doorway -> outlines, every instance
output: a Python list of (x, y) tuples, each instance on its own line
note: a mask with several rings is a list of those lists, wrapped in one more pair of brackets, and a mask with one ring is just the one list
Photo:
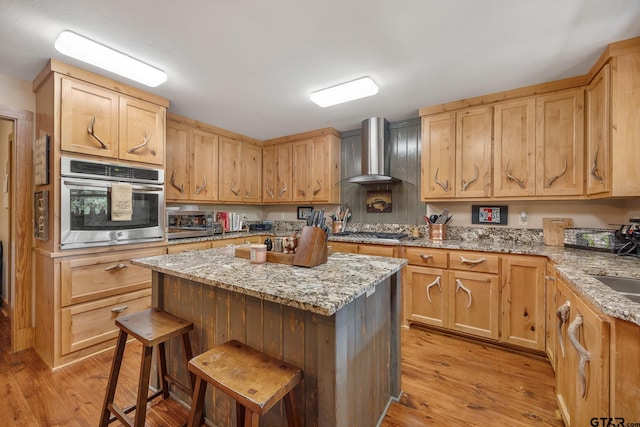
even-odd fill
[(0, 222), (7, 225), (2, 238), (4, 263), (2, 269), (4, 278), (2, 290), (3, 305), (2, 310), (7, 313), (11, 324), (11, 351), (20, 351), (34, 346), (33, 320), (32, 249), (33, 230), (32, 173), (33, 118), (32, 112), (0, 105), (0, 129), (9, 129), (0, 135), (0, 152), (6, 153), (6, 157), (0, 162), (0, 175), (2, 179), (2, 186), (0, 190)]

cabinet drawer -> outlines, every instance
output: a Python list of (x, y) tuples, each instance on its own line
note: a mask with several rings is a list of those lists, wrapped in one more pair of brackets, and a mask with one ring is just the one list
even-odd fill
[(377, 256), (390, 257), (395, 257), (395, 251), (393, 246), (379, 245), (360, 244), (358, 247), (358, 253), (360, 254)]
[(328, 245), (332, 248), (333, 252), (348, 253), (357, 253), (358, 251), (358, 244), (354, 243), (342, 242), (331, 241)]
[(441, 268), (447, 268), (447, 252), (435, 249), (425, 248), (406, 248), (406, 257), (408, 260), (409, 264), (414, 265)]
[(115, 324), (115, 319), (119, 316), (140, 311), (151, 307), (151, 289), (142, 290), (120, 295), (102, 300), (72, 306), (61, 310), (61, 354), (64, 355), (76, 351), (116, 338), (119, 330)]
[(61, 306), (65, 307), (74, 304), (81, 303), (146, 288), (151, 288), (151, 271), (146, 268), (133, 265), (128, 261), (132, 258), (138, 258), (164, 254), (164, 248), (155, 248), (153, 249), (127, 252), (102, 256), (95, 256), (78, 259), (61, 261)]
[(500, 257), (497, 255), (479, 252), (459, 251), (451, 251), (449, 261), (449, 269), (455, 270), (479, 272), (497, 274), (499, 273), (499, 267)]

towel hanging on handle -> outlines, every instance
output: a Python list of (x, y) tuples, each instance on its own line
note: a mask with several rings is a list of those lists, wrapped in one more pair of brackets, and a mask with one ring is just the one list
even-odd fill
[(111, 221), (132, 221), (132, 216), (133, 201), (132, 196), (132, 188), (131, 184), (125, 183), (113, 183), (111, 187)]

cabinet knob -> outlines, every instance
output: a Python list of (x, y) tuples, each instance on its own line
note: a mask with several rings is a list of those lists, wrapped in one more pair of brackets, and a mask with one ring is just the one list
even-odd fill
[(120, 307), (115, 307), (111, 309), (111, 312), (114, 313), (121, 313), (128, 309), (128, 306), (125, 305)]
[(123, 263), (118, 263), (120, 264), (113, 265), (106, 268), (105, 269), (104, 271), (111, 271), (115, 270), (118, 271), (123, 269), (128, 268), (128, 265)]

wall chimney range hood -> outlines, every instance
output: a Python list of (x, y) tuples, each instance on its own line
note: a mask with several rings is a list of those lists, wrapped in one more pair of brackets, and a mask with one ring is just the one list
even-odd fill
[(363, 184), (390, 183), (400, 182), (400, 180), (391, 176), (390, 173), (391, 147), (389, 135), (389, 123), (385, 118), (379, 117), (373, 117), (362, 121), (361, 162), (361, 174), (348, 179), (348, 182)]

